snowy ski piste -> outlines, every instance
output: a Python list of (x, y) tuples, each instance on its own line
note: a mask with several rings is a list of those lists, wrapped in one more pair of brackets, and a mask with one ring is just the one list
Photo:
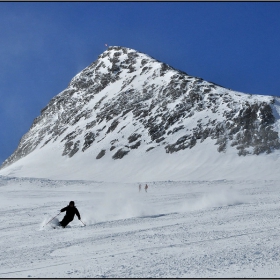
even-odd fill
[[(72, 180), (57, 180), (0, 176), (1, 205), (0, 243), (1, 245), (0, 278), (122, 278), (211, 277), (278, 277), (280, 269), (279, 258), (280, 241), (279, 208), (279, 180), (224, 180), (156, 181), (146, 182), (149, 187), (146, 193), (143, 182), (141, 192), (138, 188), (139, 182), (111, 182)], [(45, 225), (51, 218), (58, 214), (61, 208), (67, 206), (70, 200), (74, 200), (85, 226), (76, 218), (65, 228), (52, 229), (55, 224), (63, 218), (64, 212), (50, 223)]]

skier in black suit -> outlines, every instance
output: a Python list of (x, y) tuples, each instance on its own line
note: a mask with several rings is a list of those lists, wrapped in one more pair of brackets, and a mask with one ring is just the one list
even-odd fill
[(80, 218), (81, 220), (80, 214), (78, 210), (75, 206), (75, 205), (74, 201), (70, 201), (68, 206), (65, 207), (60, 210), (62, 212), (66, 211), (66, 214), (63, 219), (60, 223), (60, 225), (64, 228), (74, 219), (75, 213), (80, 221)]

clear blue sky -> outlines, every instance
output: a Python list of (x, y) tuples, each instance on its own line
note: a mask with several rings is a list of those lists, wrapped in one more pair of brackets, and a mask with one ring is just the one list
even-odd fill
[(238, 91), (247, 93), (280, 96), (280, 2), (133, 2), (0, 2), (0, 99), (0, 162), (4, 161), (16, 148), (20, 139), (29, 129), (34, 119), (53, 97), (66, 88), (73, 76), (93, 62), (105, 49), (104, 44), (134, 48), (187, 73)]

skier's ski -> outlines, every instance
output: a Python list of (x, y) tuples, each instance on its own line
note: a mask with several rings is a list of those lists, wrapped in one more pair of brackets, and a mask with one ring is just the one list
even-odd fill
[(53, 225), (53, 227), (52, 225), (53, 229), (58, 229), (63, 227), (60, 225)]

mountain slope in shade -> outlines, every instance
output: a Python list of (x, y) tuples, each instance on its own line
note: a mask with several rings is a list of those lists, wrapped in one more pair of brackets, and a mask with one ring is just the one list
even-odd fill
[(16, 151), (2, 164), (0, 175), (4, 175), (74, 179), (115, 180), (146, 180), (217, 179), (242, 177), (279, 178), (278, 165), (280, 145), (279, 138), (279, 99), (271, 96), (251, 95), (230, 90), (199, 78), (190, 76), (135, 50), (122, 47), (109, 47), (97, 60), (74, 77), (66, 89), (53, 98), (34, 121), (30, 129), (22, 138)]

